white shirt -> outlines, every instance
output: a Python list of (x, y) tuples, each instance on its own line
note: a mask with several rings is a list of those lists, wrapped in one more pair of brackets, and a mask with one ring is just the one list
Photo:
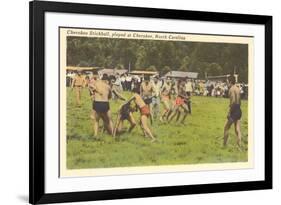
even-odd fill
[(191, 83), (190, 81), (186, 83), (185, 86), (185, 91), (188, 92), (192, 92), (193, 90), (192, 85), (192, 81)]
[(123, 75), (121, 78), (120, 76), (120, 81), (123, 82), (125, 81), (125, 77)]
[(131, 76), (127, 76), (126, 79), (126, 81), (130, 82), (132, 79), (132, 77)]

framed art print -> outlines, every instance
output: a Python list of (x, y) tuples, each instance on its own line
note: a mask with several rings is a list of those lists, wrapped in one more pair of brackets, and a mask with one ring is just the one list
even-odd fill
[(265, 189), (272, 189), (272, 17), (268, 16), (144, 8), (34, 1), (30, 3), (30, 204), (99, 200), (219, 192)]

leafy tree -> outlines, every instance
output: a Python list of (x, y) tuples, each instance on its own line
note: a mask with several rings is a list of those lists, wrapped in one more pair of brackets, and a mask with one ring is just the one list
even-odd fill
[(152, 65), (148, 67), (148, 70), (151, 71), (157, 71), (156, 67), (153, 65)]
[(136, 54), (136, 58), (135, 69), (139, 70), (141, 69), (145, 69), (146, 67), (146, 53), (145, 48), (144, 46), (140, 46), (137, 51)]
[(119, 63), (119, 64), (116, 65), (118, 66), (114, 67), (119, 70), (122, 69), (124, 69), (124, 65)]
[(223, 70), (221, 66), (217, 63), (210, 63), (207, 67), (206, 72), (209, 74), (207, 75), (215, 76), (220, 75), (224, 72), (222, 72)]
[(171, 68), (168, 66), (164, 66), (163, 69), (160, 70), (160, 74), (163, 75), (171, 71)]
[(180, 68), (181, 71), (188, 71), (190, 62), (191, 60), (189, 56), (185, 56), (182, 60)]
[(158, 70), (162, 75), (172, 70), (176, 70), (198, 72), (200, 78), (204, 78), (206, 71), (209, 76), (214, 75), (218, 75), (233, 74), (235, 70), (239, 77), (239, 81), (248, 82), (248, 46), (245, 44), (223, 43), (189, 42), (134, 39), (89, 38), (85, 37), (67, 37), (67, 65), (71, 66), (75, 66), (79, 65), (121, 69), (130, 67), (131, 70), (138, 70), (143, 69), (154, 70)]

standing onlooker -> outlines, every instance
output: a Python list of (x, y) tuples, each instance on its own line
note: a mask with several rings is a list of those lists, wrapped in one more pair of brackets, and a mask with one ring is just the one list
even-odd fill
[(191, 97), (193, 90), (192, 83), (191, 81), (187, 79), (185, 86), (185, 90), (186, 94), (187, 95), (189, 100), (186, 101), (188, 107), (189, 113), (190, 115), (191, 113)]
[(129, 73), (126, 77), (126, 86), (128, 91), (131, 91), (132, 79), (132, 77)]
[(125, 80), (126, 82), (125, 77), (125, 75), (123, 75), (125, 74), (121, 75), (120, 80), (122, 87), (123, 91), (126, 91), (126, 85)]
[(192, 96), (191, 95), (193, 91), (192, 83), (188, 78), (186, 81), (185, 88), (186, 93), (188, 96)]
[(82, 77), (82, 73), (81, 71), (77, 71), (77, 75), (74, 78), (72, 82), (72, 89), (75, 89), (76, 99), (76, 105), (80, 107), (81, 105), (81, 96), (82, 88), (85, 84), (85, 80), (83, 76)]
[(159, 112), (160, 114), (160, 95), (161, 87), (161, 83), (158, 78), (159, 77), (155, 77), (152, 83), (153, 87), (152, 100), (152, 115), (154, 119), (158, 118)]
[(136, 93), (140, 94), (140, 87), (141, 83), (140, 78), (135, 77), (131, 80), (135, 83), (134, 84), (132, 91)]
[(115, 82), (114, 83), (116, 87), (116, 88), (118, 91), (119, 92), (123, 91), (123, 90), (120, 77), (118, 73), (117, 74), (115, 77)]

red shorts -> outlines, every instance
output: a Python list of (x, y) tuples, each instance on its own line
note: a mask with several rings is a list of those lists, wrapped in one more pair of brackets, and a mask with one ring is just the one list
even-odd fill
[(141, 109), (140, 107), (140, 111), (141, 115), (146, 115), (146, 116), (150, 115), (150, 110), (148, 105), (143, 106)]
[(177, 97), (175, 100), (175, 105), (179, 105), (179, 106), (184, 104), (184, 99), (180, 97)]

